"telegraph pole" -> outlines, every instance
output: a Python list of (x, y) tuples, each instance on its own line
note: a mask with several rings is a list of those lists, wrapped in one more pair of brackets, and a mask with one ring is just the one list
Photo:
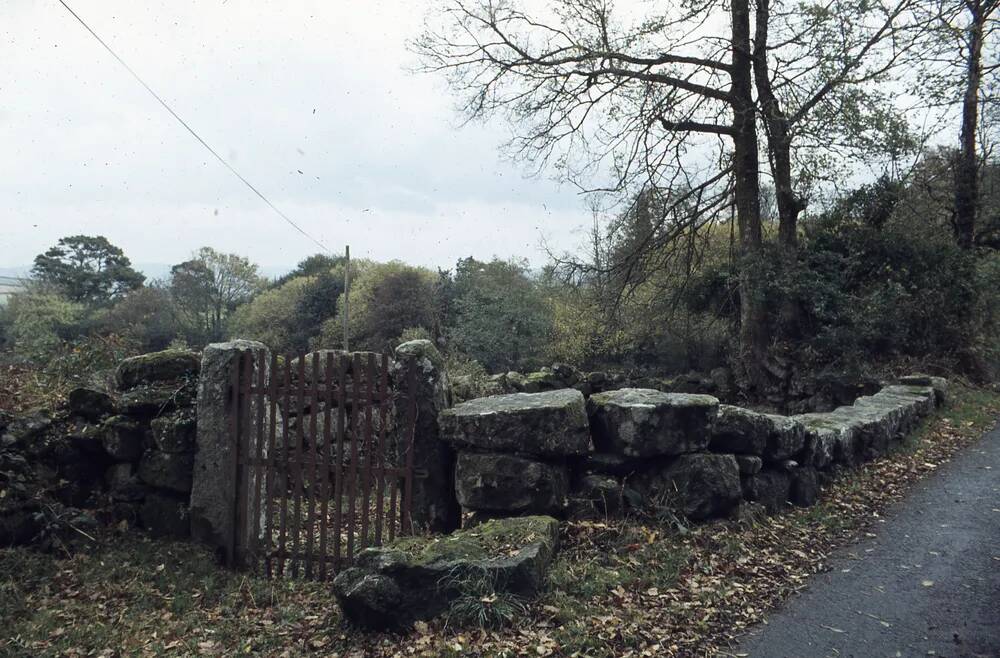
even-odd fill
[(345, 302), (344, 302), (343, 340), (344, 350), (349, 352), (349, 303), (350, 281), (350, 248), (348, 244), (345, 248), (345, 260), (344, 279), (345, 287), (344, 296)]

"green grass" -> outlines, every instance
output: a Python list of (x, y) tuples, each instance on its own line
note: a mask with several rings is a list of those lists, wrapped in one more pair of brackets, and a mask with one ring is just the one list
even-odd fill
[[(62, 560), (24, 548), (0, 550), (0, 615), (3, 631), (0, 635), (0, 655), (23, 656), (68, 655), (79, 649), (93, 650), (114, 649), (117, 655), (166, 655), (171, 649), (185, 653), (211, 652), (212, 646), (238, 648), (245, 653), (272, 653), (288, 645), (289, 636), (302, 636), (303, 626), (313, 626), (306, 617), (319, 613), (326, 617), (337, 608), (322, 584), (271, 580), (226, 571), (215, 564), (210, 552), (188, 544), (151, 541), (133, 533), (119, 537), (109, 537), (97, 550)], [(318, 597), (316, 608), (302, 606), (303, 600)]]

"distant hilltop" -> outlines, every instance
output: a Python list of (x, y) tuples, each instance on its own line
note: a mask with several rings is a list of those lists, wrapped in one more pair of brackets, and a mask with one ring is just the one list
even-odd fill
[[(7, 285), (16, 285), (21, 279), (28, 278), (31, 272), (31, 265), (10, 267), (0, 267), (0, 295), (3, 299), (13, 293), (7, 291)], [(146, 276), (148, 285), (154, 281), (162, 281), (169, 278), (172, 265), (165, 263), (133, 263), (132, 267)], [(294, 266), (281, 265), (277, 266), (261, 265), (258, 270), (261, 275), (271, 279), (275, 279), (293, 270)]]

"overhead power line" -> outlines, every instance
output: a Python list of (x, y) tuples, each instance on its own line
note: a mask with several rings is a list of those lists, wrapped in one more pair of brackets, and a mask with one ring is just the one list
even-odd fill
[(63, 0), (57, 0), (131, 75), (154, 98), (207, 150), (249, 189), (278, 215), (298, 232), (317, 245), (327, 253), (332, 253), (322, 242), (308, 233), (283, 212), (241, 174), (224, 158), (214, 149), (146, 83), (76, 12)]

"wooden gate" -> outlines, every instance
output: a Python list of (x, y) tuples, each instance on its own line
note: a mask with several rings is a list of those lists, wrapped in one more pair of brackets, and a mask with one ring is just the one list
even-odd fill
[(284, 358), (246, 353), (233, 367), (231, 385), (236, 394), (230, 420), (236, 448), (233, 466), (236, 488), (234, 535), (228, 556), (240, 566), (275, 576), (324, 580), (351, 563), (358, 551), (412, 531), (410, 516), (413, 480), (413, 441), (416, 411), (413, 381), (390, 384), (388, 356), (383, 355), (326, 351)]

